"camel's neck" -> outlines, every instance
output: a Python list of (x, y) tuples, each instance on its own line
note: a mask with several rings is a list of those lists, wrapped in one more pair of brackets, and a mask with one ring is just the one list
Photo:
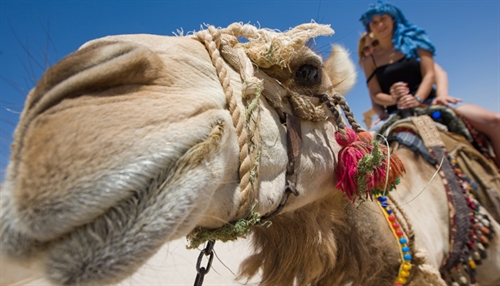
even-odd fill
[(256, 273), (258, 268), (262, 267), (264, 285), (293, 284), (294, 278), (305, 283), (302, 284), (315, 283), (325, 285), (344, 285), (349, 282), (365, 285), (389, 285), (393, 283), (398, 271), (399, 261), (399, 251), (393, 235), (380, 209), (374, 202), (365, 202), (358, 207), (347, 200), (344, 195), (338, 192), (329, 197), (292, 212), (282, 214), (273, 219), (273, 225), (267, 229), (256, 228), (253, 238), (256, 246), (256, 253), (246, 261), (242, 268), (242, 275), (249, 276)]

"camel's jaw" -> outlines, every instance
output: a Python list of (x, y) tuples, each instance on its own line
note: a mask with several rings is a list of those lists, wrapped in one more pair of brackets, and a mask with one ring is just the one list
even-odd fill
[[(77, 227), (70, 231), (54, 239), (42, 242), (16, 228), (22, 225), (11, 215), (15, 208), (10, 204), (11, 200), (2, 200), (1, 218), (2, 222), (1, 237), (1, 253), (12, 258), (24, 260), (36, 256), (42, 264), (41, 268), (48, 276), (49, 280), (57, 284), (72, 285), (91, 283), (115, 283), (125, 278), (134, 272), (154, 254), (166, 242), (185, 235), (196, 225), (209, 203), (209, 198), (205, 200), (205, 205), (199, 201), (200, 192), (186, 192), (182, 195), (163, 184), (168, 178), (162, 180), (151, 180), (149, 189), (140, 191), (107, 210), (104, 214), (94, 219), (92, 223)], [(191, 178), (201, 178), (207, 173), (193, 170)], [(195, 188), (194, 184), (184, 182), (189, 186)], [(9, 191), (3, 188), (2, 195)]]
[[(229, 198), (228, 209), (232, 208), (232, 196), (237, 181), (222, 178), (227, 162), (237, 161), (233, 153), (220, 154), (219, 143), (234, 139), (229, 132), (223, 133), (227, 125), (214, 119), (206, 120), (207, 124), (187, 127), (192, 132), (186, 133), (186, 126), (175, 128), (174, 124), (165, 123), (170, 129), (157, 128), (157, 133), (125, 125), (125, 130), (107, 129), (111, 134), (99, 137), (100, 142), (92, 142), (92, 136), (82, 136), (81, 140), (65, 143), (72, 147), (72, 152), (64, 153), (64, 142), (44, 141), (46, 145), (27, 144), (22, 155), (39, 152), (39, 156), (31, 158), (38, 161), (28, 164), (26, 160), (20, 160), (15, 173), (11, 166), (2, 189), (1, 231), (2, 252), (14, 257), (25, 256), (43, 252), (45, 266), (50, 279), (59, 284), (113, 283), (121, 280), (134, 272), (166, 242), (187, 234), (197, 225), (211, 203), (212, 199), (222, 180)], [(45, 121), (48, 126), (44, 133), (31, 132), (25, 135), (25, 140), (34, 140), (39, 136), (50, 136), (50, 118)], [(91, 132), (97, 127), (83, 123), (76, 130)], [(144, 136), (129, 136), (140, 131), (147, 132), (150, 140), (144, 140)], [(126, 140), (119, 141), (120, 136), (128, 136)], [(172, 137), (179, 138), (174, 142), (167, 140)], [(66, 129), (58, 128), (59, 136)], [(43, 115), (34, 120), (47, 119)], [(66, 121), (70, 126), (76, 121)], [(86, 121), (81, 117), (79, 122)]]

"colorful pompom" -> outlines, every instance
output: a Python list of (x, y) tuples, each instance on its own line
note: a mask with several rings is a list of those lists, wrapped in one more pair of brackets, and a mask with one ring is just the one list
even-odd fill
[[(399, 177), (405, 172), (404, 166), (400, 159), (394, 154), (390, 154), (385, 146), (379, 146), (378, 142), (372, 139), (371, 135), (366, 132), (361, 132), (356, 135), (355, 131), (347, 127), (345, 133), (338, 131), (335, 134), (336, 142), (343, 147), (339, 152), (338, 163), (335, 173), (338, 182), (336, 187), (344, 192), (350, 200), (354, 201), (358, 197), (371, 197), (374, 192), (379, 192), (393, 189), (398, 182)], [(387, 159), (390, 157), (389, 175), (387, 177)]]

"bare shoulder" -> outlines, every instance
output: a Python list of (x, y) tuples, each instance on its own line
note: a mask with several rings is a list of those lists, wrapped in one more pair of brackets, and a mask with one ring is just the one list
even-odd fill
[(365, 76), (368, 78), (373, 72), (376, 68), (376, 66), (374, 60), (370, 57), (365, 57), (365, 58), (361, 60), (361, 65), (365, 73)]

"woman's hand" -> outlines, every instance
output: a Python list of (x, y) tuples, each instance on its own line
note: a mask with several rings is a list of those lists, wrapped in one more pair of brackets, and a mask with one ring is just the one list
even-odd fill
[(399, 98), (397, 105), (398, 109), (406, 109), (415, 108), (419, 106), (420, 106), (420, 102), (412, 95), (410, 93)]
[(398, 102), (401, 97), (405, 95), (409, 94), (409, 88), (407, 87), (407, 83), (403, 82), (395, 82), (390, 88), (390, 93), (394, 100), (394, 102)]
[(453, 97), (449, 95), (445, 95), (447, 96), (440, 96), (434, 99), (432, 103), (432, 105), (441, 105), (448, 106), (451, 104), (455, 104), (463, 101), (461, 100), (463, 99)]

